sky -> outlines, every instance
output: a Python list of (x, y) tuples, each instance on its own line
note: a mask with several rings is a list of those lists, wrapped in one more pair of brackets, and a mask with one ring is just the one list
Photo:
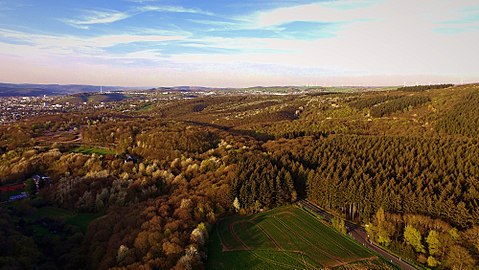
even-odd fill
[(138, 86), (162, 86), (189, 85), (223, 87), (237, 87), (281, 85), (406, 85), (437, 83), (462, 83), (479, 82), (479, 0), (326, 0), (322, 1), (292, 0), (269, 1), (257, 0), (80, 0), (0, 0), (0, 81), (16, 83), (48, 83)]

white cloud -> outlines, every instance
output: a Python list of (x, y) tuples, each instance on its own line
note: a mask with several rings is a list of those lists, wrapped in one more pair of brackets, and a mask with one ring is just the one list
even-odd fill
[[(198, 84), (222, 86), (229, 85), (278, 84), (294, 84), (339, 81), (366, 84), (392, 84), (412, 78), (420, 82), (423, 77), (428, 84), (428, 78), (435, 82), (443, 78), (463, 77), (479, 80), (477, 46), (479, 31), (455, 32), (451, 36), (435, 31), (452, 21), (460, 21), (455, 27), (475, 26), (477, 22), (461, 21), (476, 1), (412, 0), (397, 1), (389, 0), (349, 7), (356, 2), (349, 1), (341, 5), (320, 3), (282, 8), (254, 13), (239, 19), (238, 24), (218, 22), (218, 25), (238, 29), (273, 29), (279, 25), (296, 21), (337, 22), (350, 22), (340, 29), (334, 38), (311, 40), (300, 40), (275, 38), (213, 37), (202, 37), (197, 34), (182, 31), (175, 33), (152, 29), (138, 29), (127, 34), (90, 37), (43, 35), (26, 33), (0, 29), (0, 36), (4, 39), (23, 40), (33, 45), (15, 45), (0, 42), (0, 55), (9, 59), (29, 59), (33, 62), (57, 65), (61, 63), (72, 63), (80, 73), (97, 78), (91, 71), (81, 71), (80, 67), (97, 70), (100, 75), (110, 69), (112, 82), (118, 75), (118, 82), (126, 82), (127, 77), (133, 81), (126, 84), (168, 85), (179, 84)], [(111, 46), (136, 42), (167, 42), (176, 40), (187, 41), (189, 47), (226, 49), (228, 53), (181, 53), (167, 57), (152, 48), (144, 47), (140, 50), (124, 54), (107, 53), (104, 49)], [(133, 12), (177, 12), (200, 13), (204, 11), (179, 7), (150, 5)], [(83, 17), (83, 21), (105, 23), (122, 17), (120, 16), (97, 16)], [(157, 67), (142, 65), (123, 67), (130, 72), (122, 71), (117, 62), (133, 65), (142, 61), (157, 64)], [(141, 79), (130, 74), (142, 74)], [(209, 24), (216, 27), (216, 21)], [(129, 10), (125, 15), (134, 14)], [(90, 24), (77, 24), (86, 27)]]
[[(262, 55), (246, 54), (207, 56), (196, 55), (192, 58), (197, 62), (214, 60), (218, 62), (226, 61), (231, 62), (239, 61), (280, 64), (302, 67), (315, 66), (326, 69), (343, 70), (371, 74), (458, 74), (469, 71), (477, 74), (473, 66), (479, 59), (479, 55), (474, 53), (476, 45), (473, 41), (479, 40), (479, 32), (458, 34), (453, 37), (434, 32), (441, 21), (448, 20), (461, 16), (460, 11), (471, 5), (475, 1), (427, 1), (384, 1), (353, 9), (335, 9), (320, 3), (283, 8), (257, 13), (249, 18), (256, 28), (272, 27), (294, 21), (318, 21), (327, 22), (356, 21), (339, 30), (335, 38), (307, 41), (289, 41), (278, 39), (228, 39), (224, 40), (210, 39), (209, 41), (227, 48), (259, 48), (274, 51), (280, 48), (282, 52)], [(179, 56), (182, 61), (187, 61), (186, 56)]]
[(342, 22), (360, 19), (364, 19), (365, 14), (364, 9), (342, 10), (330, 7), (323, 3), (314, 3), (312, 4), (302, 5), (280, 8), (264, 12), (259, 12), (255, 14), (249, 19), (257, 28), (261, 28), (275, 26), (290, 22), (299, 21), (330, 22)]
[(194, 8), (187, 8), (179, 6), (175, 6), (157, 5), (147, 5), (140, 7), (136, 8), (137, 11), (142, 12), (147, 12), (152, 11), (161, 12), (182, 13), (205, 14), (203, 15), (213, 15), (213, 13)]
[(135, 33), (136, 35), (143, 36), (178, 36), (182, 38), (183, 39), (187, 37), (191, 37), (193, 35), (192, 32), (187, 31), (182, 29), (168, 30), (160, 29), (156, 28), (142, 27), (128, 27), (125, 32), (131, 33)]
[(193, 19), (189, 19), (190, 22), (201, 24), (215, 26), (219, 26), (227, 28), (239, 28), (241, 27), (241, 23), (239, 22), (223, 21), (215, 20), (203, 20)]
[(360, 8), (368, 7), (369, 6), (385, 0), (342, 0), (340, 1), (326, 1), (322, 3), (323, 6), (336, 9), (343, 10), (353, 9)]
[(108, 10), (109, 11), (87, 11), (86, 14), (77, 19), (63, 19), (63, 21), (72, 26), (83, 29), (88, 29), (89, 25), (96, 24), (107, 24), (123, 20), (131, 16), (132, 15), (124, 12)]
[(130, 34), (116, 35), (108, 35), (92, 37), (84, 37), (32, 34), (4, 29), (0, 29), (0, 36), (6, 40), (25, 41), (26, 44), (21, 45), (11, 44), (0, 42), (0, 48), (4, 55), (25, 55), (25, 53), (33, 57), (37, 54), (52, 57), (74, 55), (77, 57), (101, 56), (106, 54), (103, 49), (109, 47), (121, 44), (126, 44), (136, 42), (164, 42), (178, 40), (184, 40), (186, 36), (160, 35), (134, 35)]
[[(208, 15), (213, 15), (213, 13), (194, 8), (187, 8), (180, 6), (154, 5), (146, 5), (138, 7), (123, 12), (114, 10), (95, 10), (83, 11), (84, 14), (78, 18), (74, 19), (62, 19), (60, 20), (74, 27), (82, 29), (89, 29), (89, 25), (100, 24), (108, 24), (123, 20), (142, 13), (154, 11), (155, 12), (185, 13), (201, 14)], [(152, 2), (149, 1), (142, 0), (137, 3)]]
[(376, 20), (381, 23), (385, 21), (394, 21), (397, 23), (419, 22), (423, 25), (428, 22), (431, 25), (447, 21), (451, 21), (459, 18), (472, 9), (477, 9), (478, 5), (476, 0), (449, 1), (445, 0), (420, 0), (422, 1), (408, 0), (397, 1), (391, 0), (378, 0), (380, 1), (367, 0), (357, 1), (347, 0), (345, 1), (330, 1), (301, 5), (279, 8), (271, 10), (257, 12), (242, 19), (247, 20), (258, 28), (270, 27), (296, 21), (329, 22), (358, 22), (372, 20)]
[(123, 44), (137, 42), (160, 42), (178, 40), (182, 40), (186, 37), (180, 36), (173, 36), (151, 35), (108, 35), (102, 36), (87, 39), (87, 43), (97, 47), (107, 47), (119, 44)]
[(142, 4), (140, 3), (146, 3), (157, 2), (160, 0), (125, 0), (125, 1), (134, 3), (138, 3)]

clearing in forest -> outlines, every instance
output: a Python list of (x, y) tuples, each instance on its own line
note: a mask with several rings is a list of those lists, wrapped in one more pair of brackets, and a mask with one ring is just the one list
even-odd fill
[(208, 248), (209, 252), (208, 256), (207, 269), (333, 269), (395, 269), (393, 267), (357, 243), (322, 223), (315, 217), (301, 208), (289, 206), (277, 208), (266, 212), (246, 217), (239, 216), (229, 217), (219, 221), (211, 235), (211, 240)]

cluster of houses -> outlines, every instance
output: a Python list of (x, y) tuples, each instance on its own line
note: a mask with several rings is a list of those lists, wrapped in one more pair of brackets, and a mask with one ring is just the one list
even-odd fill
[[(0, 187), (0, 193), (4, 193), (11, 192), (22, 191), (18, 194), (12, 195), (9, 196), (7, 201), (10, 202), (21, 200), (26, 198), (30, 195), (25, 191), (26, 186), (25, 182), (23, 183), (13, 185)], [(41, 189), (51, 184), (51, 180), (50, 177), (39, 175), (33, 175), (32, 179), (35, 185), (35, 191), (37, 192)]]
[(41, 188), (42, 188), (46, 186), (51, 184), (51, 180), (50, 177), (38, 175), (34, 175), (32, 178), (35, 184), (37, 193)]
[[(4, 193), (8, 193), (13, 192), (20, 191), (25, 189), (25, 184), (23, 183), (19, 184), (17, 184), (13, 185), (0, 187), (0, 194)], [(6, 201), (7, 202), (11, 202), (20, 200), (24, 199), (28, 197), (28, 194), (24, 191), (23, 191), (19, 194), (11, 195), (7, 198), (3, 196), (2, 195), (2, 200)]]

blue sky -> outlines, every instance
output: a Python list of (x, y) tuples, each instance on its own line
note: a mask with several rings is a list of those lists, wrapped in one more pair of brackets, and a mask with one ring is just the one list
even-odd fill
[(78, 83), (141, 86), (179, 85), (232, 86), (273, 85), (341, 85), (345, 84), (368, 85), (384, 85), (441, 82), (479, 81), (479, 70), (476, 66), (479, 60), (479, 5), (478, 1), (408, 0), (399, 1), (385, 0), (308, 1), (296, 0), (274, 1), (247, 0), (241, 1), (217, 1), (113, 0), (104, 1), (16, 0), (0, 0), (0, 58), (3, 64), (0, 68), (0, 81), (9, 82), (54, 83)]

